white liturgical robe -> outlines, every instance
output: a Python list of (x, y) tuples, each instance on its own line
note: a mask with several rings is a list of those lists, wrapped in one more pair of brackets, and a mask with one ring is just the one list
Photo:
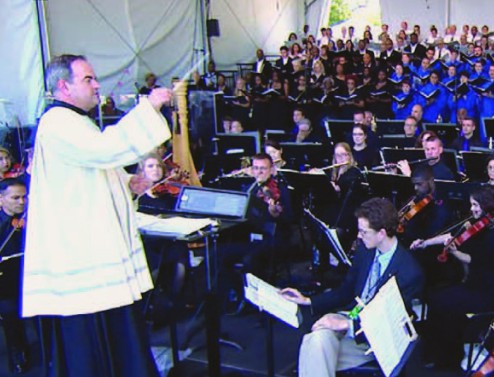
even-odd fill
[(29, 199), (25, 250), (22, 315), (26, 317), (37, 315), (60, 315), (64, 316), (93, 313), (131, 304), (140, 299), (142, 293), (153, 287), (137, 226), (127, 178), (122, 167), (136, 162), (155, 147), (170, 137), (170, 131), (165, 119), (151, 105), (147, 98), (143, 100), (114, 126), (109, 126), (102, 133), (90, 118), (66, 107), (53, 107), (44, 114), (39, 125), (35, 147)]

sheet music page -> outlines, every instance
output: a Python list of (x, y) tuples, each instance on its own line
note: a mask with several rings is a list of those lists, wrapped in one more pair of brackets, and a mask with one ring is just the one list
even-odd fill
[(388, 377), (400, 362), (408, 346), (416, 338), (410, 334), (405, 325), (406, 324), (414, 331), (400, 293), (395, 277), (392, 277), (379, 291), (371, 302), (366, 305), (359, 315), (361, 322), (361, 326), (364, 332), (374, 354), (385, 376)]
[(207, 218), (190, 218), (180, 217), (160, 218), (150, 215), (137, 212), (137, 218), (138, 228), (142, 231), (157, 233), (164, 235), (175, 236), (185, 236), (198, 231), (210, 225), (217, 225), (217, 221)]
[(281, 295), (279, 293), (279, 289), (265, 282), (252, 274), (249, 273), (245, 275), (246, 285), (244, 288), (245, 294), (245, 298), (262, 310), (264, 310), (288, 324), (297, 329), (300, 325), (300, 321), (298, 315), (298, 306), (297, 304), (286, 299)]
[(332, 241), (334, 247), (339, 254), (340, 258), (349, 266), (353, 265), (352, 264), (352, 263), (348, 257), (341, 244), (338, 237), (336, 229), (332, 228), (328, 228), (328, 230), (331, 236), (331, 243)]

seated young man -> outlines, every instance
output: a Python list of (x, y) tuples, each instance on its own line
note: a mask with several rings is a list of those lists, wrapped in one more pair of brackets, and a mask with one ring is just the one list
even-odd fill
[(300, 305), (310, 306), (313, 314), (325, 314), (313, 324), (311, 332), (305, 335), (299, 353), (299, 377), (334, 377), (336, 371), (348, 369), (361, 365), (373, 359), (372, 354), (366, 355), (367, 345), (357, 343), (353, 335), (353, 322), (346, 315), (336, 313), (340, 310), (349, 310), (356, 305), (355, 297), (359, 296), (364, 302), (368, 302), (373, 298), (377, 291), (391, 276), (395, 276), (406, 307), (411, 308), (412, 298), (420, 296), (424, 282), (424, 277), (421, 269), (411, 254), (399, 244), (395, 235), (398, 223), (398, 214), (391, 202), (385, 199), (373, 198), (363, 203), (355, 213), (358, 220), (358, 236), (367, 249), (357, 251), (350, 269), (341, 285), (337, 288), (310, 298), (291, 288), (282, 289), (282, 294), (288, 299)]

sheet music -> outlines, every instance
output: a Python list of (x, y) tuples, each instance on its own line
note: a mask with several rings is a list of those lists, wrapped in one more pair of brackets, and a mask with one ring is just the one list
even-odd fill
[(161, 218), (154, 216), (137, 212), (136, 216), (139, 230), (150, 233), (156, 233), (164, 236), (175, 237), (186, 236), (205, 228), (209, 226), (217, 226), (218, 222), (209, 218), (191, 218), (179, 217)]
[(279, 289), (265, 282), (252, 274), (245, 274), (246, 285), (244, 288), (245, 298), (255, 305), (259, 307), (260, 310), (264, 310), (293, 327), (298, 328), (300, 325), (300, 318), (297, 304), (284, 298), (279, 292)]
[(386, 377), (390, 376), (393, 371), (398, 365), (411, 342), (416, 339), (416, 334), (402, 299), (395, 277), (392, 277), (378, 292), (374, 298), (363, 308), (359, 315), (361, 326), (364, 332), (374, 354), (382, 370)]

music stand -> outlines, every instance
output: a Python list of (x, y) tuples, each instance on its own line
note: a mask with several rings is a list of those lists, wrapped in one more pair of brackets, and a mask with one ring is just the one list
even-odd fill
[(437, 197), (442, 198), (456, 204), (456, 207), (460, 208), (462, 213), (468, 213), (470, 204), (469, 203), (469, 198), (472, 191), (482, 186), (480, 183), (462, 183), (451, 181), (439, 180), (435, 180), (436, 193)]
[(330, 138), (333, 144), (340, 142), (351, 142), (352, 138), (352, 134), (353, 128), (355, 124), (352, 120), (339, 120), (331, 119), (327, 121), (329, 133), (328, 137)]
[(380, 141), (381, 147), (394, 148), (402, 149), (405, 148), (414, 148), (416, 140), (414, 137), (407, 137), (403, 134), (401, 135), (382, 135)]
[(446, 146), (451, 145), (453, 141), (457, 139), (460, 132), (456, 124), (450, 123), (427, 123), (424, 125), (426, 130), (430, 131), (434, 131)]
[(488, 141), (488, 144), (491, 150), (494, 140), (494, 118), (482, 118), (481, 126), (483, 131), (483, 133), (486, 137)]
[(264, 139), (267, 140), (275, 141), (279, 143), (285, 142), (289, 142), (292, 139), (293, 135), (291, 135), (282, 130), (266, 130), (265, 133)]
[(283, 147), (283, 154), (286, 160), (289, 161), (291, 166), (302, 166), (309, 165), (312, 167), (320, 167), (329, 165), (331, 153), (330, 148), (320, 143), (301, 143), (287, 142), (279, 144)]
[(376, 122), (377, 130), (376, 130), (378, 135), (403, 135), (404, 133), (404, 120), (387, 120), (377, 119)]
[(245, 176), (228, 176), (222, 177), (220, 176), (212, 182), (211, 187), (228, 190), (240, 191), (245, 192), (251, 187), (255, 180), (255, 177)]
[(457, 151), (453, 149), (444, 149), (442, 154), (441, 155), (441, 161), (443, 161), (446, 165), (453, 173), (453, 174), (457, 174), (459, 170), (459, 168), (457, 156)]
[(287, 169), (278, 169), (278, 170), (286, 180), (289, 186), (293, 187), (295, 191), (308, 198), (309, 203), (309, 207), (315, 197), (324, 197), (326, 200), (331, 199), (336, 199), (337, 195), (329, 177), (325, 174), (308, 173)]
[(225, 155), (221, 156), (215, 155), (205, 156), (202, 182), (211, 183), (215, 181), (220, 177), (233, 171), (241, 168), (242, 162), (242, 155)]
[(415, 192), (410, 177), (380, 172), (367, 172), (367, 179), (370, 189), (374, 196), (390, 198), (395, 205), (404, 201), (415, 194)]
[(245, 132), (241, 134), (217, 134), (217, 150), (219, 155), (230, 155), (234, 154), (238, 156), (252, 156), (260, 152), (260, 138), (258, 132)]
[(463, 161), (463, 165), (465, 169), (465, 172), (470, 181), (478, 182), (482, 182), (487, 180), (486, 167), (486, 161), (491, 155), (490, 153), (471, 151), (460, 151)]

